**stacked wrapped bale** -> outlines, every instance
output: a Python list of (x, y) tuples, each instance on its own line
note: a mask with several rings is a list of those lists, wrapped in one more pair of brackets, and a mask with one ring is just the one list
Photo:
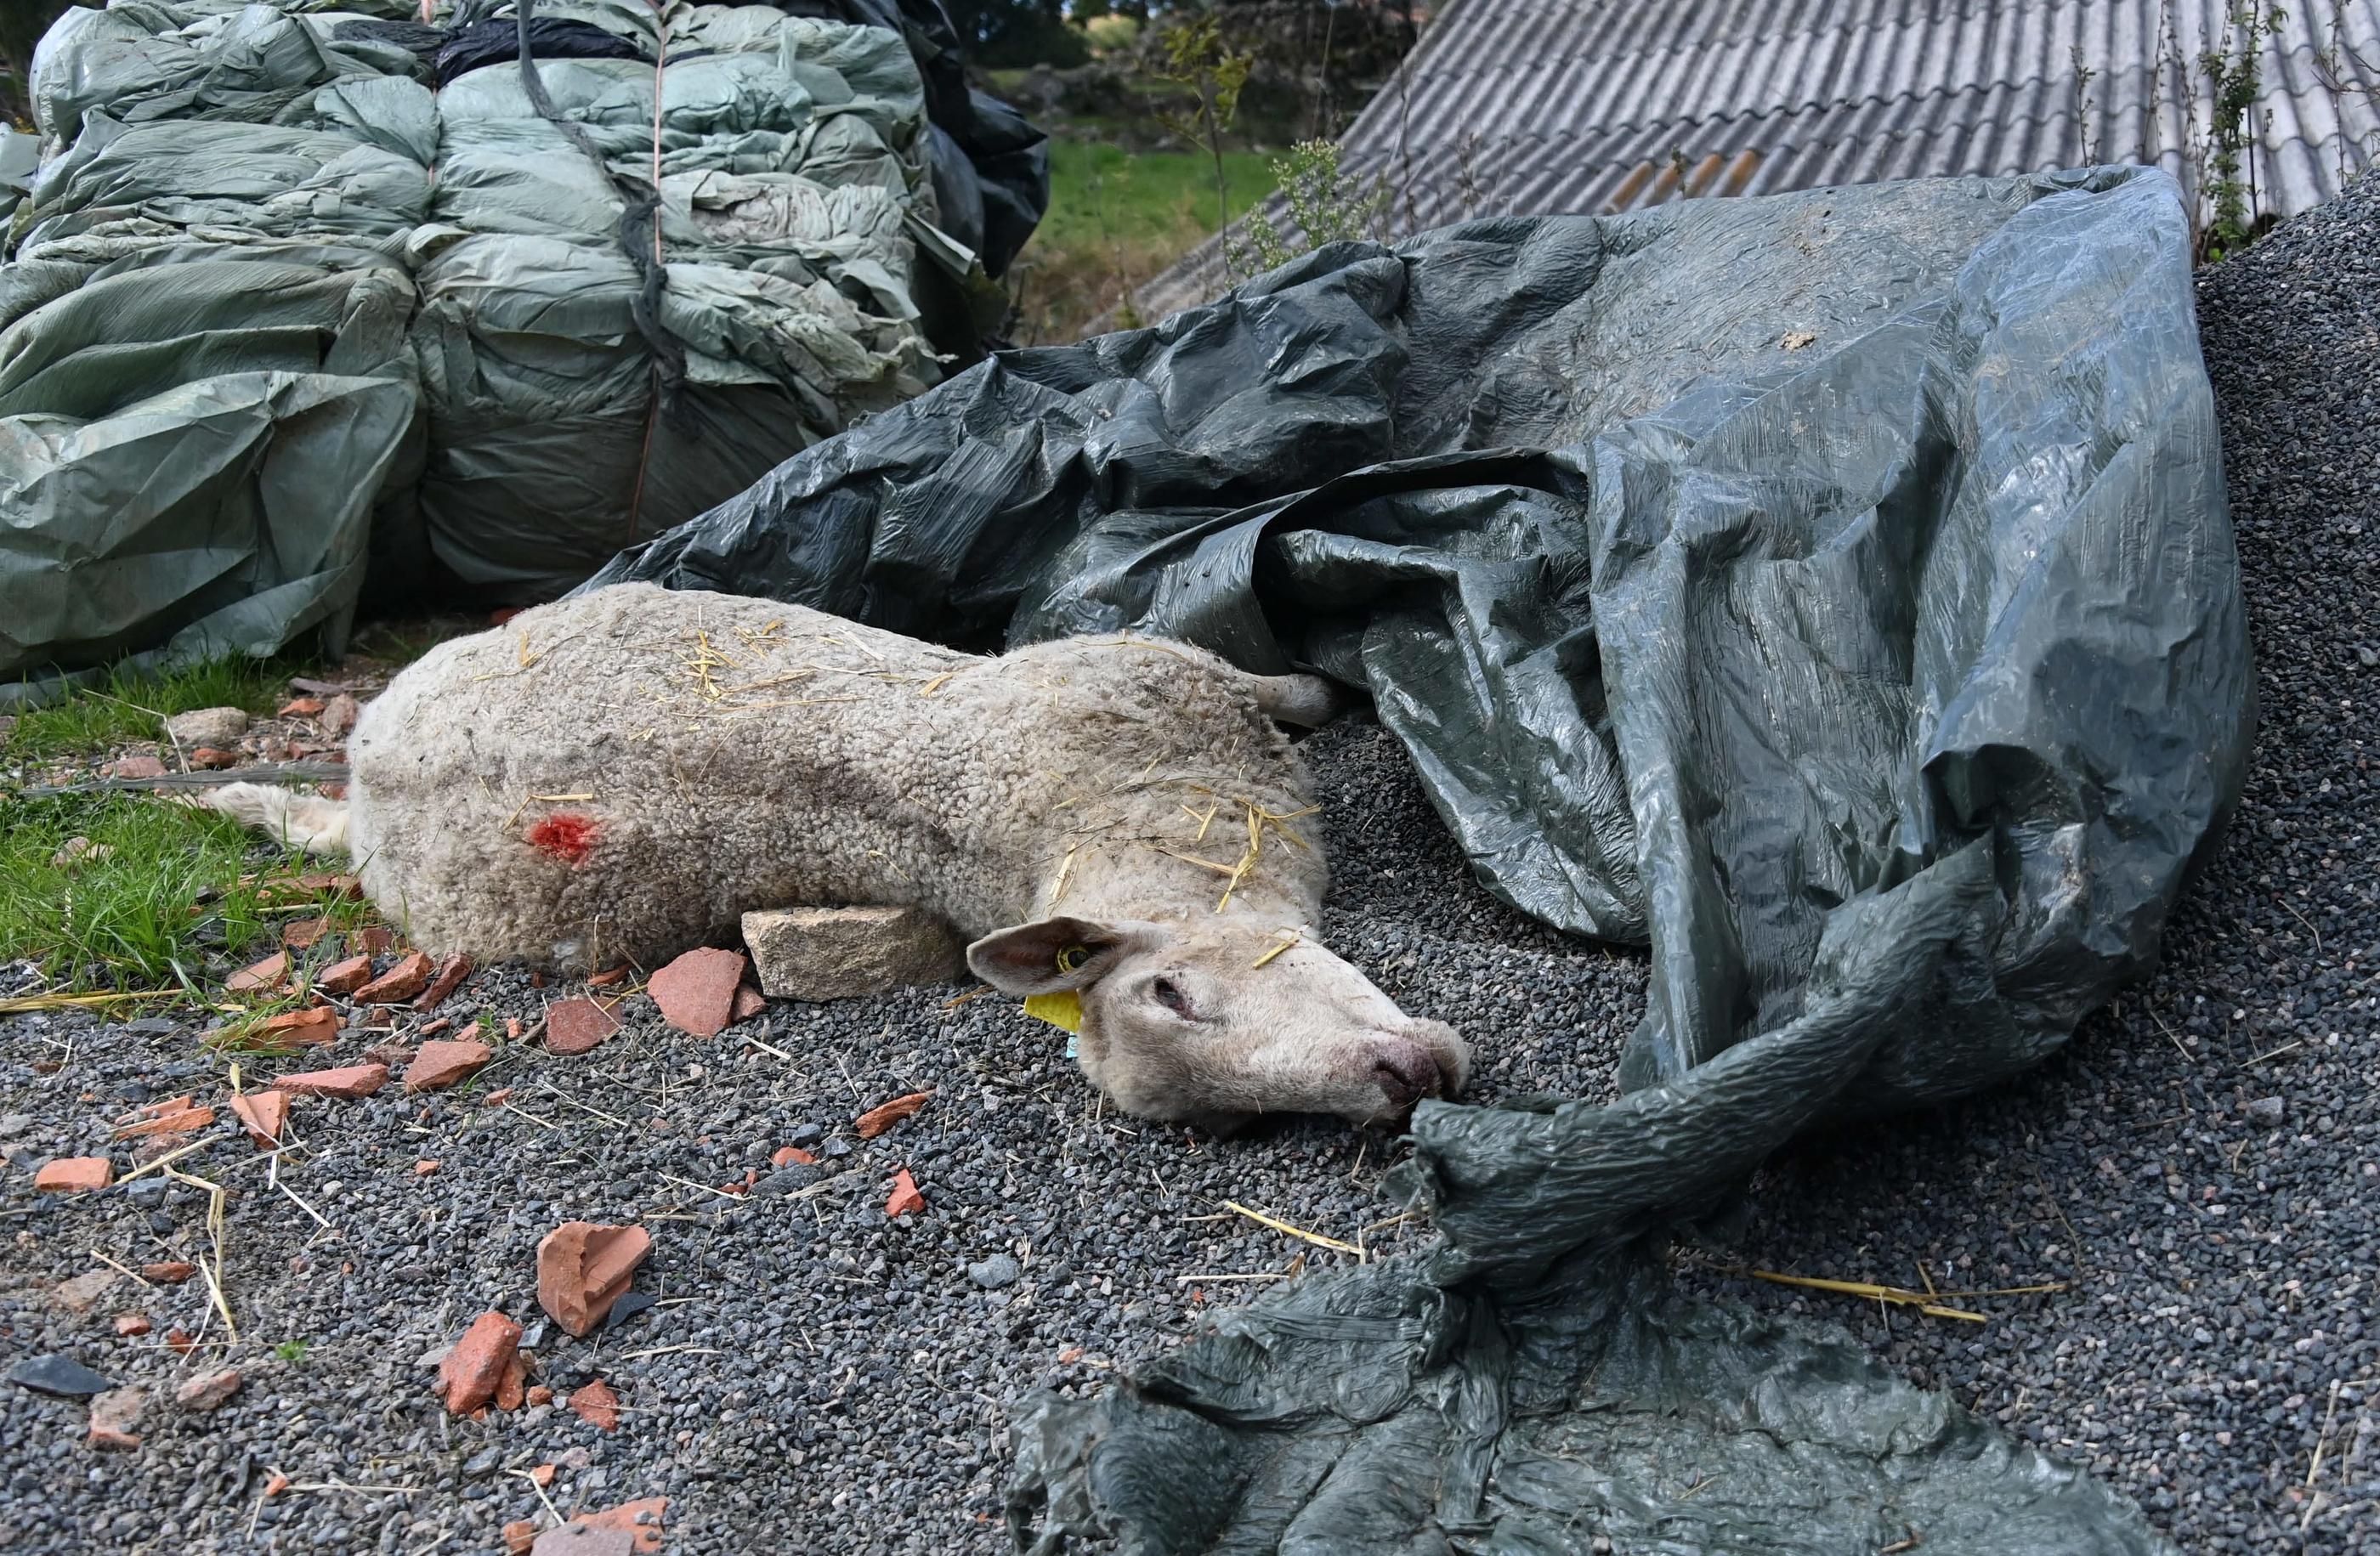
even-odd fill
[(437, 573), (513, 601), (560, 593), (616, 550), (732, 495), (790, 453), (937, 380), (917, 299), (922, 260), (952, 296), (983, 274), (971, 249), (939, 230), (925, 89), (909, 43), (889, 28), (770, 6), (620, 0), (466, 0), (423, 9), (400, 0), (118, 0), (65, 15), (38, 50), (31, 86), (46, 155), (9, 226), (12, 261), (0, 268), (0, 674), (79, 668), (134, 650), (269, 652), (316, 623), (342, 632), (366, 573), (394, 590)]

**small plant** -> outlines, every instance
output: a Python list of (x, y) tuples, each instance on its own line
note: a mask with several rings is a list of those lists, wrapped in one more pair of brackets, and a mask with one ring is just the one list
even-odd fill
[(2369, 84), (2380, 76), (2380, 65), (2361, 55), (2346, 44), (2347, 24), (2344, 0), (2333, 0), (2328, 42), (2322, 42), (2320, 24), (2309, 16), (2315, 45), (2313, 54), (2316, 82), (2325, 93), (2340, 127), (2337, 139), (2337, 175), (2341, 188), (2351, 179), (2357, 160), (2380, 161), (2380, 132), (2375, 132), (2364, 147), (2357, 147), (2347, 130), (2346, 101), (2350, 97), (2362, 97), (2368, 106), (2380, 102), (2380, 88)]
[(1391, 195), (1385, 178), (1376, 175), (1366, 180), (1350, 175), (1342, 169), (1338, 144), (1326, 140), (1306, 140), (1294, 145), (1289, 157), (1271, 163), (1291, 221), (1303, 241), (1294, 244), (1263, 208), (1251, 212), (1245, 224), (1246, 245), (1234, 259), (1234, 268), (1273, 269), (1307, 250), (1338, 241), (1379, 238)]
[(2073, 73), (2073, 106), (2082, 162), (2085, 165), (2096, 165), (2100, 160), (2095, 135), (2095, 113), (2096, 102), (2090, 92), (2090, 85), (2098, 74), (2089, 66), (2082, 43), (2076, 42), (2070, 46), (2070, 59)]
[(1186, 113), (1169, 112), (1158, 115), (1167, 129), (1207, 154), (1212, 164), (1219, 227), (1228, 227), (1231, 221), (1225, 139), (1237, 115), (1239, 100), (1254, 65), (1253, 54), (1230, 48), (1214, 17), (1202, 15), (1167, 29), (1158, 36), (1162, 61), (1151, 71), (1157, 78), (1187, 89), (1196, 96), (1196, 107)]
[(280, 1361), (294, 1364), (302, 1364), (306, 1359), (310, 1347), (310, 1342), (300, 1337), (283, 1342), (273, 1348), (272, 1355)]
[(2202, 194), (2211, 211), (2203, 239), (2204, 259), (2214, 262), (2244, 249), (2255, 237), (2253, 169), (2247, 163), (2256, 135), (2250, 116), (2261, 94), (2262, 54), (2265, 39), (2281, 32), (2287, 12), (2262, 0), (2248, 0), (2229, 12), (2230, 43), (2228, 51), (2212, 48), (2202, 51), (2198, 63), (2212, 90), (2213, 105), (2204, 156), (2204, 173)]

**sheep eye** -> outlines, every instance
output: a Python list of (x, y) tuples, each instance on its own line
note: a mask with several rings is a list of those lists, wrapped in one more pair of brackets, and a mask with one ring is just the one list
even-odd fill
[(1189, 997), (1175, 983), (1169, 979), (1160, 977), (1154, 982), (1151, 990), (1153, 996), (1175, 1015), (1185, 1019), (1194, 1019), (1195, 1016)]

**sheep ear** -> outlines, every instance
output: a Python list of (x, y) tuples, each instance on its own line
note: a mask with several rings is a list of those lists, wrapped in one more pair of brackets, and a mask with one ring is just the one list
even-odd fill
[(1103, 923), (1060, 916), (1004, 928), (978, 940), (966, 949), (966, 962), (978, 977), (1004, 994), (1026, 996), (1089, 987), (1113, 967), (1134, 937), (1135, 925)]

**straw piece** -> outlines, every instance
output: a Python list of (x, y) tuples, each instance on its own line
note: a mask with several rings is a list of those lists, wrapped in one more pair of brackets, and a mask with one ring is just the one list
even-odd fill
[(1281, 942), (1258, 957), (1251, 966), (1256, 969), (1261, 969), (1298, 944), (1302, 939), (1300, 933), (1294, 930), (1278, 932)]
[(1926, 1315), (1982, 1323), (1989, 1321), (1986, 1315), (1949, 1306), (1942, 1299), (2036, 1294), (2066, 1289), (2063, 1283), (2047, 1283), (2025, 1286), (1959, 1292), (1919, 1291), (1873, 1283), (1796, 1276), (1758, 1270), (1742, 1272), (1760, 1280), (1804, 1288), (1837, 1293), (1888, 1303), (1914, 1307)]
[(1354, 1245), (1312, 1232), (1227, 1200), (1223, 1204), (1224, 1208), (1275, 1230), (1299, 1238), (1315, 1245), (1362, 1258), (1363, 1251)]
[(155, 999), (179, 999), (185, 997), (184, 992), (179, 990), (83, 994), (48, 994), (0, 999), (0, 1014), (28, 1013), (63, 1008), (94, 1007), (115, 1003)]

